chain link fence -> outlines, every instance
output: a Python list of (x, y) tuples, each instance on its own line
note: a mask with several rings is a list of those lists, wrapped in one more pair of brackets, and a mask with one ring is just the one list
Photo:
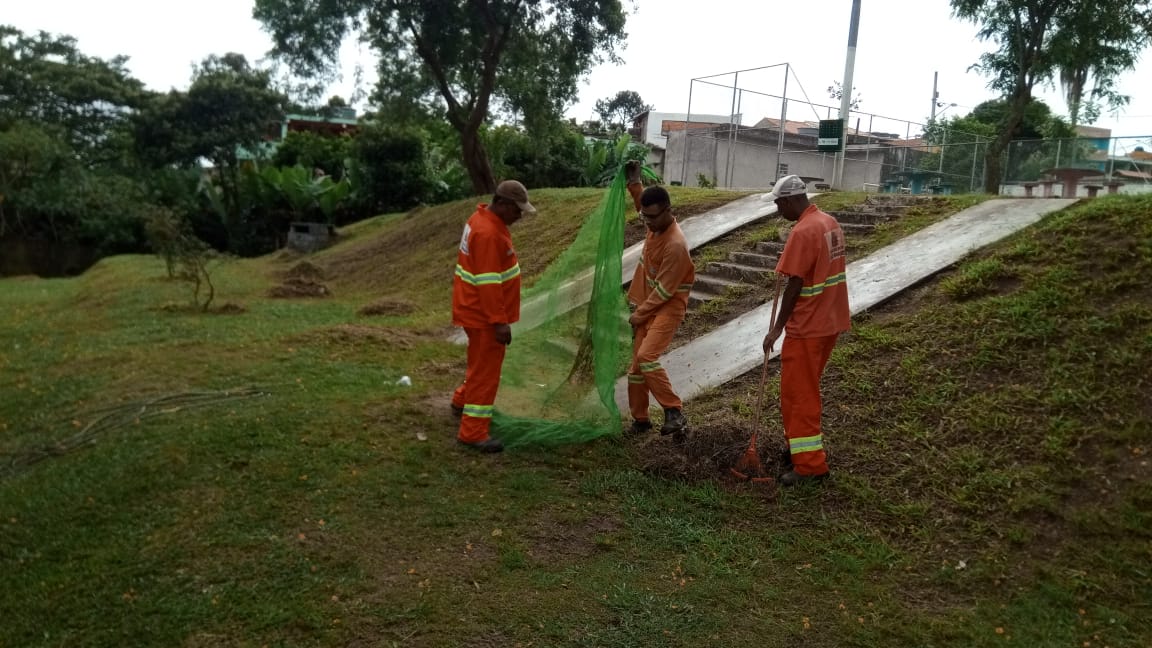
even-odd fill
[[(675, 184), (758, 190), (768, 188), (780, 177), (794, 173), (819, 186), (831, 185), (836, 174), (836, 154), (818, 151), (819, 121), (837, 117), (839, 107), (812, 101), (789, 64), (778, 65), (692, 79), (690, 86), (688, 113), (660, 133), (667, 140), (661, 165), (665, 178)], [(915, 177), (917, 187), (923, 189), (922, 175), (946, 191), (969, 191), (980, 186), (983, 175), (983, 157), (989, 138), (969, 133), (941, 131), (940, 143), (927, 136), (925, 123), (853, 110), (846, 121), (842, 188), (858, 190), (895, 189)], [(752, 87), (780, 87), (781, 94), (761, 92)]]
[[(1113, 185), (1108, 190), (1118, 193), (1140, 193), (1152, 191), (1152, 136), (1131, 137), (1055, 139), (1049, 140), (1020, 140), (1010, 143), (1005, 153), (1001, 193), (1012, 195), (1026, 195), (1025, 184), (1050, 180), (1056, 171), (1067, 169), (1082, 169), (1099, 172), (1080, 179), (1077, 195), (1086, 195), (1085, 186)], [(1056, 188), (1053, 194), (1060, 193), (1060, 188)]]

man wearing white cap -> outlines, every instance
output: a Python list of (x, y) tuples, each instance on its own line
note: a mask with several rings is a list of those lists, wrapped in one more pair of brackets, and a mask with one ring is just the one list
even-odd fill
[(822, 435), (820, 379), (839, 334), (850, 329), (850, 317), (845, 270), (846, 261), (844, 232), (836, 220), (809, 202), (805, 184), (796, 174), (780, 178), (765, 199), (774, 201), (782, 217), (794, 223), (775, 271), (788, 278), (774, 327), (765, 336), (762, 348), (769, 355), (776, 341), (786, 332), (781, 354), (781, 409), (791, 468), (779, 478), (782, 486), (822, 480), (829, 475)]
[(501, 452), (503, 442), (490, 436), (489, 431), (506, 348), (512, 341), (511, 324), (519, 320), (520, 312), (520, 269), (508, 227), (527, 213), (535, 213), (537, 209), (529, 202), (527, 189), (519, 181), (507, 180), (498, 184), (491, 204), (480, 204), (467, 222), (460, 241), (453, 290), (453, 324), (464, 328), (468, 341), (465, 381), (453, 392), (452, 413), (462, 416), (457, 440), (463, 445), (482, 452)]

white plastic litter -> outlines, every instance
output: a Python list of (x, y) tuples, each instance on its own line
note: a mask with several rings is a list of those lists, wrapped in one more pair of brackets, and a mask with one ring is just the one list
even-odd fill
[(398, 380), (396, 384), (407, 387), (412, 385), (412, 382), (409, 376), (405, 375)]

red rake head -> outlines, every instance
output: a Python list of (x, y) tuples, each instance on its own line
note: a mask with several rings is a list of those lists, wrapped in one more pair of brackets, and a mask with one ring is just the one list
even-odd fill
[(737, 462), (735, 466), (730, 469), (733, 475), (742, 480), (749, 480), (756, 481), (765, 478), (764, 470), (758, 452), (756, 442), (756, 437), (754, 434), (750, 441), (749, 446)]

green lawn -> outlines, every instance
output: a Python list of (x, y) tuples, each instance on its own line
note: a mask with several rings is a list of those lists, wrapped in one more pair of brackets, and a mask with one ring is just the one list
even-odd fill
[[(277, 255), (217, 267), (218, 300), (244, 306), (239, 314), (195, 314), (168, 305), (187, 302), (187, 288), (164, 279), (163, 262), (149, 257), (107, 258), (79, 279), (0, 279), (0, 485), (0, 646), (1144, 646), (1152, 644), (1152, 413), (1148, 367), (1152, 350), (1152, 198), (1109, 196), (1060, 212), (864, 318), (838, 348), (825, 380), (833, 482), (771, 498), (716, 478), (671, 480), (644, 468), (652, 441), (631, 439), (483, 457), (458, 450), (443, 398), (463, 374), (463, 351), (446, 341), (450, 268), (460, 227), (472, 206), (462, 202), (349, 227), (343, 243), (308, 260), (323, 268), (331, 298), (280, 300), (264, 296), (298, 260)], [(530, 275), (546, 266), (600, 195), (588, 189), (532, 193), (543, 214), (513, 230)], [(745, 419), (758, 374), (710, 392), (687, 410), (702, 438)], [(366, 318), (357, 310), (380, 297), (410, 304), (412, 313)], [(141, 409), (141, 401), (190, 392), (202, 393), (200, 404)], [(74, 442), (104, 411), (119, 413), (121, 424)], [(680, 191), (675, 204), (725, 199), (720, 192)], [(260, 395), (211, 401), (221, 390), (251, 388)]]

